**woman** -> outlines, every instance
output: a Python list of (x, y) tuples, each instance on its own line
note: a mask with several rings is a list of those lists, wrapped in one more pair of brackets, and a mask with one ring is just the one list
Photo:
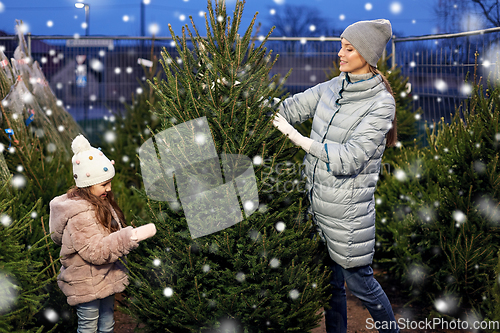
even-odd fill
[[(272, 124), (307, 152), (304, 171), (307, 180), (306, 185), (311, 205), (309, 209), (321, 237), (326, 243), (330, 257), (332, 273), (331, 285), (332, 289), (331, 308), (325, 312), (326, 332), (347, 332), (347, 314), (344, 281), (352, 293), (360, 299), (369, 311), (374, 320), (369, 324), (383, 332), (399, 332), (389, 300), (374, 277), (370, 266), (374, 255), (375, 235), (375, 212), (374, 193), (380, 170), (382, 157), (385, 147), (395, 145), (396, 135), (395, 101), (388, 80), (375, 68), (392, 33), (390, 21), (382, 20), (362, 21), (349, 25), (341, 35), (342, 48), (339, 52), (341, 75), (284, 100)], [(290, 124), (300, 123), (312, 117), (313, 121), (310, 138), (303, 137)]]

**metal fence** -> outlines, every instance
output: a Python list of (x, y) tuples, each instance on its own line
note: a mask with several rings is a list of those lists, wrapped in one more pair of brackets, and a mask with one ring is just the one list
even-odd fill
[[(437, 121), (443, 118), (447, 122), (462, 100), (470, 94), (474, 72), (485, 86), (488, 80), (494, 77), (498, 78), (498, 63), (500, 51), (500, 28), (487, 29), (453, 34), (430, 35), (417, 37), (399, 38), (393, 38), (392, 45), (392, 54), (396, 55), (391, 59), (392, 67), (396, 66), (400, 67), (403, 75), (409, 78), (412, 87), (413, 103), (414, 109), (421, 108), (423, 112), (423, 120), (432, 121)], [(477, 66), (475, 69), (476, 53), (477, 55)]]
[[(177, 55), (171, 37), (152, 37), (81, 36), (77, 38), (65, 36), (35, 36), (28, 34), (26, 38), (31, 58), (38, 61), (52, 89), (76, 120), (82, 123), (89, 136), (102, 128), (97, 124), (114, 113), (124, 110), (124, 104), (130, 103), (132, 95), (140, 93), (140, 82), (145, 80), (143, 68), (137, 59), (150, 59), (152, 52), (158, 59), (164, 46), (173, 56)], [(500, 48), (500, 28), (496, 28), (458, 34), (438, 35), (404, 38), (393, 37), (387, 59), (392, 65), (400, 67), (403, 75), (409, 77), (414, 109), (421, 108), (423, 112), (422, 121), (448, 120), (450, 115), (470, 91), (470, 86), (463, 82), (467, 74), (474, 72), (474, 54), (479, 53), (479, 74), (485, 77), (498, 70), (497, 59)], [(340, 38), (299, 38), (270, 38), (266, 44), (268, 49), (280, 55), (271, 73), (284, 75), (292, 68), (292, 73), (284, 86), (292, 95), (328, 79), (334, 66), (338, 61), (337, 53), (340, 47)], [(0, 37), (0, 46), (8, 57), (12, 57), (17, 43), (16, 36)]]

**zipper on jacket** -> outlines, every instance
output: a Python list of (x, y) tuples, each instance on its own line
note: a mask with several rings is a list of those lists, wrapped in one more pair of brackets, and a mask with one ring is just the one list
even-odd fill
[[(344, 85), (346, 80), (345, 77), (342, 81), (342, 86), (340, 90), (339, 91), (339, 95), (340, 97), (335, 102), (338, 106), (337, 110), (334, 112), (327, 127), (321, 143), (324, 143), (324, 141), (328, 132), (330, 126), (336, 114), (339, 110), (341, 105), (337, 102), (342, 98), (342, 93), (344, 90)], [(312, 181), (312, 185), (310, 190), (309, 191), (309, 198), (312, 206), (312, 193), (314, 186), (315, 182), (315, 177), (318, 161), (319, 163), (319, 158), (316, 158), (316, 162), (313, 169)], [(328, 157), (328, 153), (326, 143), (325, 144), (325, 150), (327, 154), (327, 158)], [(330, 171), (329, 162), (328, 164), (327, 162), (327, 169), (329, 173)]]

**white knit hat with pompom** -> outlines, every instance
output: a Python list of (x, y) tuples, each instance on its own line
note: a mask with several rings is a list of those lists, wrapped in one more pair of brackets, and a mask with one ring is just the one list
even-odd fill
[(73, 169), (73, 176), (76, 182), (76, 186), (81, 188), (90, 186), (104, 182), (114, 177), (115, 173), (114, 165), (114, 161), (110, 161), (102, 152), (100, 148), (95, 148), (91, 146), (89, 142), (84, 136), (80, 134), (73, 141), (71, 147), (74, 154), (72, 159)]

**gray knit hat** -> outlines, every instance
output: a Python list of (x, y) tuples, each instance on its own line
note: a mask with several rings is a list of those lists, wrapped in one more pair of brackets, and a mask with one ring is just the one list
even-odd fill
[(385, 48), (392, 35), (392, 29), (390, 21), (385, 19), (376, 19), (378, 20), (364, 21), (360, 21), (348, 26), (341, 35), (340, 37), (346, 39), (360, 54), (370, 65), (376, 67), (379, 59), (380, 59)]

